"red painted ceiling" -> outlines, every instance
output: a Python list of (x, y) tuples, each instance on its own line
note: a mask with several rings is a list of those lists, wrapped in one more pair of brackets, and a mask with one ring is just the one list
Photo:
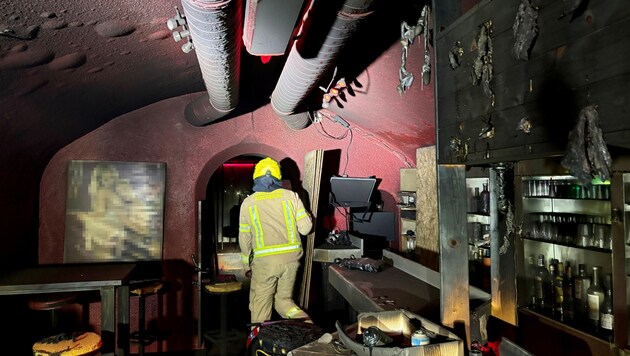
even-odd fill
[[(121, 0), (88, 2), (67, 0), (51, 1), (21, 1), (11, 0), (0, 3), (0, 57), (0, 108), (0, 123), (3, 127), (3, 145), (17, 151), (27, 150), (44, 160), (65, 145), (117, 116), (163, 99), (204, 90), (195, 52), (184, 54), (173, 40), (164, 22), (175, 14), (174, 7), (180, 3), (162, 0), (148, 2)], [(377, 0), (374, 13), (363, 23), (338, 63), (338, 76), (356, 77), (362, 87), (355, 90), (356, 97), (348, 96), (342, 112), (347, 120), (353, 122), (394, 143), (416, 147), (433, 143), (434, 134), (432, 96), (432, 87), (420, 92), (419, 80), (410, 92), (399, 95), (396, 89), (400, 64), (399, 26), (403, 19), (414, 25), (419, 16), (421, 4), (406, 0), (392, 8)], [(260, 59), (243, 51), (241, 97), (250, 102), (242, 105), (264, 105), (285, 57), (274, 57), (268, 65), (262, 65)], [(419, 43), (411, 48), (408, 69), (418, 63), (423, 54)], [(19, 39), (29, 37), (31, 26), (39, 27), (34, 39)], [(266, 84), (262, 87), (258, 80), (264, 80)], [(370, 100), (361, 100), (369, 95)]]

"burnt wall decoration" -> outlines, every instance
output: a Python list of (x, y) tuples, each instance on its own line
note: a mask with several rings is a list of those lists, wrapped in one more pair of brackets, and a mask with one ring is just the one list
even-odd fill
[(608, 180), (611, 176), (612, 159), (602, 136), (602, 132), (599, 126), (599, 115), (596, 105), (590, 105), (581, 110), (576, 127), (569, 133), (569, 140), (566, 154), (561, 162), (564, 167), (568, 169), (571, 174), (579, 179), (584, 184), (589, 184), (593, 178), (598, 177), (602, 180)]
[(473, 85), (481, 85), (486, 96), (491, 98), (494, 94), (491, 88), (491, 82), (493, 78), (493, 48), (491, 34), (492, 36), (492, 21), (488, 21), (483, 24), (482, 23), (476, 43), (477, 49), (477, 56), (473, 62), (472, 81)]
[(460, 65), (460, 59), (464, 52), (463, 48), (461, 47), (461, 43), (460, 41), (456, 41), (453, 46), (449, 52), (449, 63), (451, 67), (453, 70), (457, 69)]
[(514, 58), (522, 60), (529, 60), (529, 52), (533, 44), (538, 33), (538, 27), (537, 23), (538, 13), (538, 9), (532, 5), (531, 0), (523, 0), (519, 6), (514, 23), (513, 28), (514, 44), (512, 52)]
[[(621, 2), (568, 1), (556, 0), (500, 1), (482, 0), (468, 12), (445, 27), (436, 19), (433, 25), (435, 57), (444, 59), (435, 63), (436, 97), (437, 152), (439, 164), (461, 163), (462, 154), (454, 154), (453, 145), (463, 154), (464, 142), (470, 142), (465, 156), (467, 165), (475, 165), (565, 155), (570, 132), (575, 126), (580, 112), (587, 102), (597, 103), (602, 137), (611, 152), (630, 148), (630, 122), (627, 118), (627, 104), (630, 100), (627, 84), (630, 79), (630, 67), (625, 59), (630, 55), (630, 36), (626, 36), (630, 23), (630, 8)], [(525, 53), (533, 30), (527, 26), (533, 19), (521, 19), (519, 30), (529, 33), (529, 38), (515, 41), (515, 16), (522, 4), (524, 14), (531, 10), (526, 5), (537, 7), (538, 34), (533, 40), (527, 54), (527, 60), (514, 58), (515, 45)], [(479, 133), (486, 131), (489, 117), (495, 133), (491, 140), (478, 138)], [(463, 49), (461, 56), (449, 55), (458, 41)], [(449, 56), (458, 59), (459, 67), (453, 70)], [(484, 26), (491, 21), (491, 28)], [(588, 75), (589, 83), (583, 82)]]
[(414, 80), (414, 74), (406, 70), (406, 66), (409, 48), (414, 42), (416, 37), (423, 36), (424, 57), (424, 61), (421, 72), (423, 86), (430, 84), (431, 70), (429, 44), (429, 27), (430, 9), (428, 5), (424, 5), (419, 18), (415, 26), (409, 26), (405, 20), (401, 24), (401, 43), (402, 47), (401, 60), (401, 66), (399, 70), (399, 84), (397, 87), (398, 92), (401, 94), (410, 88)]

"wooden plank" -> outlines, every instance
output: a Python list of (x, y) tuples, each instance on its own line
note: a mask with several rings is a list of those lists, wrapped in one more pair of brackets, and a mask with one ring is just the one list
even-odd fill
[(477, 28), (483, 23), (489, 20), (493, 20), (493, 26), (496, 30), (495, 35), (507, 30), (511, 29), (519, 3), (518, 1), (504, 2), (499, 2), (491, 0), (485, 0), (481, 2), (455, 22), (437, 35), (437, 40), (441, 42), (446, 39), (452, 40), (460, 38), (468, 34), (469, 29)]
[[(603, 130), (605, 134), (613, 132), (624, 132), (630, 129), (630, 122), (624, 119), (628, 113), (624, 104), (628, 95), (624, 83), (628, 68), (625, 52), (630, 48), (630, 38), (624, 33), (630, 23), (627, 18), (629, 10), (624, 7), (615, 12), (598, 3), (592, 5), (589, 14), (593, 20), (590, 25), (572, 23), (564, 32), (572, 33), (561, 37), (570, 40), (558, 49), (553, 48), (545, 53), (534, 54), (533, 59), (528, 62), (516, 62), (508, 55), (512, 40), (510, 31), (493, 36), (495, 47), (495, 73), (494, 86), (497, 93), (495, 111), (505, 110), (523, 105), (520, 111), (515, 108), (516, 116), (510, 118), (506, 125), (515, 126), (526, 111), (532, 119), (535, 127), (551, 126), (543, 130), (542, 141), (565, 137), (566, 127), (571, 127), (581, 107), (586, 106), (586, 96), (590, 92), (590, 101), (600, 105)], [(458, 120), (464, 122), (463, 136), (475, 137), (478, 132), (467, 130), (478, 121), (478, 117), (490, 111), (490, 102), (479, 89), (470, 83), (470, 67), (464, 54), (464, 67), (452, 72), (446, 60), (438, 62), (436, 74), (440, 85), (436, 87), (437, 98), (438, 142), (439, 162), (453, 162), (443, 158), (450, 136), (459, 135), (459, 127), (454, 130), (446, 127), (458, 125)], [(515, 141), (510, 129), (500, 134), (509, 145), (504, 145), (498, 140), (491, 143), (492, 149), (501, 149), (534, 143), (527, 136)], [(547, 2), (544, 11), (561, 11), (565, 3)], [(537, 41), (536, 49), (558, 45), (557, 38), (544, 46), (544, 32)], [(445, 59), (452, 43), (437, 43), (438, 53), (444, 53)], [(612, 136), (615, 145), (625, 147), (624, 140), (618, 134)], [(477, 31), (477, 25), (470, 25), (468, 29), (471, 43)], [(528, 93), (529, 78), (533, 81), (534, 93)], [(555, 27), (559, 22), (554, 14), (551, 18)], [(496, 57), (498, 53), (503, 53), (503, 62)], [(493, 121), (501, 118), (501, 114), (494, 114)], [(505, 64), (507, 69), (502, 73), (499, 68)], [(473, 148), (471, 152), (480, 153)], [(457, 94), (452, 90), (460, 90)], [(473, 54), (469, 57), (472, 62)]]
[(440, 244), (440, 266), (448, 266), (448, 268), (441, 268), (441, 287), (440, 292), (441, 322), (447, 326), (454, 327), (456, 323), (465, 323), (468, 344), (470, 344), (470, 329), (468, 269), (468, 263), (461, 263), (468, 260), (468, 254), (466, 213), (466, 203), (465, 165), (438, 165), (439, 230)]
[[(490, 246), (491, 264), (491, 315), (513, 325), (517, 325), (517, 295), (514, 242), (516, 238), (515, 232), (508, 234), (507, 229), (506, 220), (507, 216), (499, 212), (498, 207), (499, 181), (500, 169), (494, 168), (490, 170), (490, 190), (491, 242)], [(504, 173), (505, 183), (512, 182), (512, 170), (505, 168)]]
[(310, 206), (310, 211), (313, 215), (313, 228), (312, 232), (308, 234), (306, 247), (304, 249), (304, 271), (300, 290), (299, 303), (300, 307), (308, 310), (309, 302), (311, 275), (313, 260), (313, 254), (316, 230), (316, 216), (318, 209), (324, 152), (323, 150), (315, 150), (307, 153), (304, 160), (304, 168), (303, 187), (308, 195)]
[(421, 255), (422, 263), (435, 271), (439, 271), (439, 262), (437, 257), (439, 253), (438, 214), (438, 203), (436, 194), (437, 188), (436, 155), (436, 149), (435, 145), (416, 149), (416, 177), (417, 181), (416, 186), (416, 224), (415, 228), (416, 234), (416, 247), (420, 248), (419, 254)]
[[(442, 28), (446, 28), (461, 15), (461, 1), (459, 0), (433, 0), (432, 5), (434, 16), (433, 26), (438, 32)], [(436, 3), (439, 1), (439, 5)]]
[[(630, 56), (630, 37), (626, 35), (625, 29), (630, 27), (630, 18), (613, 24), (604, 31), (599, 31), (588, 35), (575, 42), (567, 44), (559, 49), (553, 49), (544, 56), (525, 63), (518, 63), (510, 70), (496, 75), (493, 84), (497, 91), (495, 110), (501, 110), (530, 101), (535, 101), (546, 95), (545, 89), (557, 87), (569, 92), (579, 89), (586, 91), (589, 87), (592, 95), (598, 95), (598, 82), (610, 80), (630, 72), (627, 60)], [(454, 82), (450, 87), (457, 92), (460, 108), (464, 113), (483, 114), (490, 110), (489, 99), (483, 95), (480, 88), (471, 84), (469, 80)], [(442, 93), (437, 101), (443, 117), (452, 119), (456, 117), (456, 107), (455, 91)], [(533, 93), (529, 93), (529, 79), (532, 80)], [(609, 94), (604, 90), (602, 97)], [(603, 89), (610, 89), (608, 84)], [(442, 87), (449, 85), (448, 81)], [(442, 119), (442, 123), (449, 122)]]
[[(549, 141), (553, 151), (564, 151), (569, 131), (573, 128), (581, 108), (586, 106), (588, 102), (598, 104), (598, 110), (600, 114), (600, 124), (606, 140), (610, 144), (622, 147), (628, 147), (626, 132), (630, 129), (630, 121), (626, 119), (630, 113), (630, 109), (625, 105), (630, 94), (626, 89), (626, 84), (630, 79), (630, 73), (577, 89), (554, 98), (551, 93), (547, 94), (548, 99), (540, 99), (536, 101), (528, 101), (522, 106), (517, 106), (501, 111), (495, 111), (492, 118), (495, 129), (495, 137), (489, 141), (492, 150), (537, 144)], [(478, 117), (474, 118), (470, 117), (457, 124), (442, 124), (438, 131), (438, 142), (446, 142), (455, 135), (471, 139), (469, 153), (479, 153), (486, 150), (485, 143), (475, 145), (475, 141), (479, 132), (484, 124)], [(533, 126), (531, 135), (527, 135), (516, 129), (518, 122), (525, 114), (529, 116)], [(446, 159), (450, 156), (448, 145), (439, 145), (440, 156)], [(513, 160), (527, 158), (526, 155), (512, 156)], [(460, 135), (459, 130), (460, 123), (464, 129)], [(526, 154), (530, 149), (521, 151)]]
[[(600, 125), (604, 133), (604, 137), (608, 143), (622, 147), (628, 147), (627, 136), (623, 135), (630, 129), (630, 121), (625, 119), (630, 114), (630, 110), (626, 104), (630, 95), (626, 88), (626, 84), (630, 79), (630, 74), (621, 76), (598, 82), (588, 87), (584, 86), (569, 93), (563, 98), (562, 94), (555, 98), (551, 97), (547, 100), (529, 101), (525, 105), (494, 112), (492, 119), (495, 130), (495, 137), (488, 141), (492, 150), (516, 147), (521, 147), (519, 155), (510, 158), (513, 160), (529, 158), (527, 146), (548, 142), (553, 150), (548, 153), (563, 152), (566, 148), (568, 133), (574, 126), (581, 108), (587, 105), (587, 98), (590, 91), (588, 102), (598, 104), (598, 110), (600, 114)], [(463, 134), (459, 134), (459, 124), (443, 124), (438, 131), (439, 142), (447, 142), (453, 136), (457, 135), (465, 138), (470, 138), (469, 152), (472, 158), (474, 153), (485, 154), (486, 147), (485, 140), (480, 141), (477, 137), (484, 123), (478, 118), (470, 118), (462, 120)], [(533, 125), (531, 133), (528, 135), (516, 129), (519, 121), (527, 113)], [(449, 158), (450, 152), (448, 145), (440, 145), (440, 157)]]
[[(630, 8), (621, 2), (591, 2), (589, 11), (578, 20), (570, 23), (556, 19), (567, 4), (561, 1), (555, 1), (539, 12), (539, 34), (533, 47), (530, 60), (526, 62), (514, 60), (510, 52), (513, 45), (512, 24), (508, 22), (497, 22), (499, 14), (486, 18), (493, 19), (493, 32), (492, 39), (494, 47), (494, 55), (493, 59), (495, 77), (506, 71), (510, 71), (518, 66), (529, 67), (533, 61), (547, 58), (550, 52), (567, 45), (583, 42), (589, 35), (603, 30), (607, 36), (625, 36), (624, 27), (617, 24), (630, 16)], [(470, 69), (477, 53), (474, 49), (479, 26), (483, 21), (462, 24), (462, 28), (452, 35), (447, 37), (443, 36), (437, 42), (437, 52), (442, 60), (436, 62), (448, 68), (448, 52), (455, 41), (461, 41), (464, 49), (464, 54), (461, 59), (465, 70), (450, 71), (456, 78), (439, 77), (448, 83), (456, 82), (461, 84), (456, 88), (461, 89), (465, 86), (472, 86), (469, 79)], [(506, 16), (513, 21), (517, 5)], [(505, 3), (493, 2), (494, 6), (504, 8)], [(621, 28), (621, 31), (607, 31), (611, 27)], [(451, 88), (443, 94), (454, 92), (452, 86), (448, 84)], [(588, 15), (592, 18), (591, 24), (585, 20)], [(510, 25), (505, 28), (499, 27), (503, 25)], [(517, 71), (523, 71), (522, 67)], [(591, 47), (587, 48), (593, 52)], [(616, 49), (621, 50), (621, 46)]]

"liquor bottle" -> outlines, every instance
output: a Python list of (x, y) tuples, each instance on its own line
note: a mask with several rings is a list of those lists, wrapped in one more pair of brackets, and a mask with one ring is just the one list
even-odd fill
[(490, 193), (488, 189), (488, 183), (483, 183), (483, 189), (479, 197), (479, 212), (485, 214), (489, 214), (490, 212)]
[(574, 280), (574, 288), (575, 292), (574, 296), (575, 302), (575, 311), (577, 312), (576, 319), (581, 321), (585, 321), (588, 319), (587, 314), (587, 291), (590, 286), (590, 280), (586, 273), (586, 269), (585, 264), (579, 264), (578, 274)]
[(564, 278), (563, 300), (563, 304), (564, 320), (567, 322), (572, 322), (574, 319), (574, 303), (575, 305), (574, 296), (575, 291), (574, 286), (574, 281), (572, 273), (572, 268), (569, 260), (566, 263)]
[(557, 266), (552, 259), (549, 264), (548, 271), (549, 269), (549, 277), (546, 283), (546, 290), (548, 291), (547, 295), (546, 304), (547, 309), (545, 312), (550, 315), (555, 316), (556, 297), (555, 280), (557, 276)]
[(528, 288), (528, 304), (530, 308), (536, 308), (536, 290), (535, 281), (536, 267), (534, 263), (534, 256), (530, 255), (528, 258), (528, 266), (526, 280)]
[(479, 187), (475, 187), (474, 190), (474, 194), (471, 198), (471, 213), (475, 213), (479, 212), (479, 202), (480, 196)]
[(563, 308), (564, 304), (564, 268), (562, 262), (558, 262), (557, 266), (556, 275), (553, 282), (554, 288), (554, 314), (559, 320), (564, 321), (564, 312)]
[(589, 324), (592, 329), (596, 331), (599, 326), (600, 315), (600, 311), (603, 303), (604, 297), (604, 291), (599, 284), (599, 267), (595, 266), (592, 267), (593, 273), (591, 284), (587, 291), (587, 305)]
[(614, 324), (613, 308), (612, 299), (612, 278), (611, 274), (607, 274), (605, 280), (604, 286), (606, 290), (603, 303), (600, 310), (600, 332), (608, 341), (612, 341)]
[(545, 266), (545, 262), (544, 255), (540, 254), (538, 257), (536, 272), (534, 278), (535, 285), (535, 289), (536, 309), (540, 311), (540, 312), (544, 312), (547, 307), (545, 304), (548, 297), (546, 289), (549, 277), (549, 272)]

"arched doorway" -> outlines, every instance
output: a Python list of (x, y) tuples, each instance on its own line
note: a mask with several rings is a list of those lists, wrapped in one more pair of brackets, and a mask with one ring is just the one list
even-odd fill
[[(206, 269), (202, 280), (204, 284), (218, 281), (239, 280), (247, 287), (248, 281), (243, 270), (238, 243), (238, 233), (240, 205), (247, 196), (252, 193), (252, 176), (256, 163), (264, 157), (255, 155), (240, 155), (231, 158), (220, 164), (210, 177), (207, 183), (205, 199), (201, 201), (201, 213), (199, 214), (201, 234), (199, 249), (201, 258), (201, 265)], [(249, 321), (248, 298), (248, 287), (241, 292), (229, 294), (229, 319), (228, 328), (246, 331), (245, 327)], [(204, 292), (201, 296), (201, 312), (199, 316), (202, 334), (207, 334), (209, 330), (214, 330), (220, 328), (220, 322), (217, 316), (221, 314), (219, 298)]]
[[(212, 172), (205, 188), (205, 198), (200, 203), (199, 225), (201, 233), (199, 245), (201, 264), (204, 268), (203, 283), (209, 283), (219, 281), (237, 280), (243, 283), (244, 288), (242, 292), (231, 294), (228, 311), (230, 328), (240, 330), (248, 330), (247, 324), (250, 319), (248, 304), (249, 278), (246, 277), (242, 264), (238, 238), (239, 216), (241, 202), (252, 193), (254, 166), (267, 155), (247, 154), (236, 156), (228, 159), (222, 163)], [(204, 334), (209, 330), (218, 329), (220, 309), (217, 298), (204, 293), (200, 295), (200, 334)], [(273, 157), (279, 161), (283, 178), (282, 183), (284, 188), (301, 192), (300, 172), (295, 161), (289, 158)]]

